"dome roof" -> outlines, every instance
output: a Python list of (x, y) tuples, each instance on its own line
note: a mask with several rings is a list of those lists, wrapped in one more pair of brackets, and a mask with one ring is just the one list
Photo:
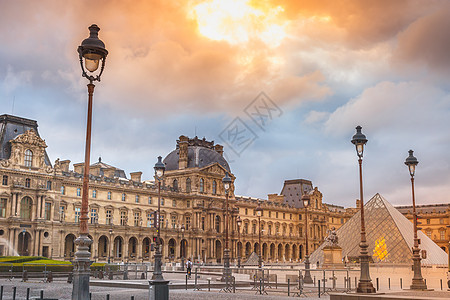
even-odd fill
[[(231, 172), (228, 164), (224, 157), (219, 153), (215, 150), (199, 146), (188, 146), (188, 159), (187, 168), (193, 168), (197, 167), (201, 168), (217, 163), (223, 167), (229, 172)], [(177, 170), (179, 169), (179, 148), (170, 153), (165, 157), (164, 162), (166, 166), (166, 171)]]

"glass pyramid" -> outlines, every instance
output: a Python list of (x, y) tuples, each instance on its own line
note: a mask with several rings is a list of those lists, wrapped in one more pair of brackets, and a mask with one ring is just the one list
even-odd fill
[[(381, 196), (378, 193), (364, 205), (366, 233), (367, 242), (369, 246), (368, 250), (370, 257), (370, 261), (376, 263), (387, 263), (412, 264), (413, 228), (413, 224), (403, 215)], [(343, 257), (347, 256), (350, 262), (359, 261), (360, 249), (359, 245), (360, 241), (360, 210), (351, 219), (336, 231), (338, 238), (338, 244), (342, 249), (342, 253)], [(447, 254), (437, 245), (423, 233), (419, 230), (418, 237), (421, 241), (419, 248), (427, 251), (427, 258), (422, 260), (422, 264), (429, 265), (447, 265)], [(327, 245), (324, 242), (320, 247), (311, 254), (310, 260), (313, 264), (317, 262), (323, 265), (323, 248)]]

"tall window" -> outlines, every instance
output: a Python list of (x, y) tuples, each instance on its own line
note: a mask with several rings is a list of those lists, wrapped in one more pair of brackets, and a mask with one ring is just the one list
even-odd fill
[(275, 234), (279, 234), (279, 226), (277, 223), (275, 226)]
[(212, 193), (215, 194), (216, 194), (217, 190), (217, 183), (214, 179), (212, 186)]
[(5, 198), (1, 198), (0, 201), (0, 217), (4, 218), (6, 217), (6, 213), (7, 199)]
[(430, 224), (431, 223), (430, 219), (426, 219), (426, 224)]
[(32, 201), (31, 198), (27, 197), (25, 197), (21, 200), (21, 204), (20, 215), (21, 219), (30, 220), (31, 220), (32, 205)]
[(301, 226), (299, 229), (299, 236), (302, 237), (303, 235), (303, 229)]
[(186, 192), (189, 193), (191, 192), (191, 180), (192, 179), (188, 178), (186, 180)]
[(443, 230), (440, 230), (440, 240), (445, 240), (445, 232), (447, 231)]
[(176, 191), (178, 191), (178, 183), (177, 179), (174, 179), (173, 182), (173, 189)]
[(2, 185), (8, 185), (8, 176), (7, 175), (3, 175), (2, 181)]
[(215, 228), (216, 232), (220, 232), (220, 223), (221, 219), (220, 221), (220, 216), (216, 215), (215, 220)]
[(121, 211), (120, 216), (120, 225), (123, 225), (121, 226), (127, 225), (127, 212), (125, 211)]
[(64, 195), (65, 195), (65, 186), (61, 186), (61, 194)]
[(96, 198), (97, 194), (97, 190), (96, 192), (95, 188), (92, 192), (92, 198)]
[(203, 193), (204, 191), (204, 179), (202, 178), (200, 178), (200, 192)]
[(124, 193), (122, 193), (122, 201), (125, 201), (126, 199), (126, 194)]
[(25, 183), (25, 187), (30, 188), (31, 184), (31, 179), (30, 178), (26, 178)]
[(201, 226), (202, 230), (205, 230), (205, 217), (202, 217), (201, 220)]
[(256, 234), (256, 224), (252, 224), (252, 233), (255, 234)]
[(95, 224), (98, 223), (97, 210), (96, 208), (92, 208), (90, 214), (90, 222), (91, 224)]
[(31, 150), (30, 149), (26, 149), (24, 155), (25, 153), (24, 158), (24, 163), (26, 167), (32, 167), (33, 154)]
[(186, 203), (186, 207), (189, 208), (190, 208), (190, 200), (187, 200)]
[(47, 190), (51, 190), (52, 188), (52, 182), (51, 181), (47, 181)]
[(81, 188), (77, 188), (77, 193), (76, 193), (79, 198), (81, 195)]
[(50, 202), (46, 202), (45, 205), (44, 216), (45, 220), (51, 220), (51, 204)]
[(268, 235), (271, 235), (272, 233), (272, 225), (268, 225)]
[(164, 216), (162, 213), (160, 216), (160, 227), (163, 228), (164, 226)]
[(177, 204), (175, 199), (173, 199), (172, 202), (172, 206), (175, 207), (176, 207)]
[(140, 226), (140, 212), (135, 212), (134, 215), (134, 226)]
[(190, 224), (190, 216), (186, 216), (186, 220), (185, 229), (188, 230), (189, 230)]
[(152, 202), (152, 198), (150, 195), (148, 198), (148, 204), (150, 204), (151, 206)]
[(160, 205), (163, 206), (164, 206), (164, 198), (161, 198), (160, 201)]
[(248, 223), (244, 223), (243, 233), (248, 234), (248, 226), (249, 224)]
[(147, 213), (147, 227), (152, 227), (153, 219), (152, 221), (153, 213)]
[(60, 215), (60, 221), (64, 221), (65, 219), (65, 213), (66, 209), (65, 206), (60, 206), (60, 211), (59, 209)]
[(106, 210), (106, 225), (111, 225), (112, 223), (112, 210)]
[(111, 191), (108, 191), (107, 195), (107, 199), (110, 200), (111, 200)]
[(176, 228), (177, 222), (177, 217), (176, 215), (172, 215), (171, 219), (172, 223), (172, 228)]
[(430, 238), (431, 238), (432, 232), (430, 229), (426, 231), (426, 235)]
[(139, 195), (136, 195), (135, 198), (135, 203), (139, 203)]
[(75, 210), (75, 223), (79, 223), (80, 219), (81, 209), (80, 207), (76, 207)]

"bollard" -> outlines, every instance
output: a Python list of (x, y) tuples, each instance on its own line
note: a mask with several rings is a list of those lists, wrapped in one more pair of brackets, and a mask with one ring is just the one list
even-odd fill
[(187, 290), (188, 286), (188, 276), (186, 273), (185, 278), (185, 290)]
[(443, 282), (441, 278), (440, 280), (440, 285), (442, 291), (443, 289)]
[(3, 298), (3, 286), (1, 286), (0, 289), (0, 300), (4, 299)]
[(27, 288), (26, 300), (29, 300), (30, 292), (30, 288)]
[(16, 287), (13, 287), (13, 298), (11, 299), (15, 300), (16, 298)]
[(134, 296), (131, 296), (131, 300), (134, 300), (135, 299)]
[(400, 287), (402, 290), (402, 278), (400, 278)]
[(40, 299), (43, 300), (44, 298), (43, 299), (44, 295), (44, 291), (42, 290), (40, 290)]
[(108, 293), (106, 296), (106, 300), (110, 300), (110, 295)]
[(93, 299), (92, 298), (92, 293), (89, 293), (89, 300)]
[(376, 278), (376, 290), (379, 291), (379, 278)]
[(206, 279), (208, 280), (208, 291), (210, 291), (210, 283), (211, 279), (210, 278)]
[(27, 270), (23, 270), (22, 276), (22, 280), (23, 282), (27, 282), (28, 280), (28, 275)]
[(355, 286), (354, 284), (356, 290), (357, 286), (357, 277), (355, 277)]
[(73, 279), (73, 274), (71, 271), (68, 275), (67, 283), (70, 283), (68, 284), (72, 283)]
[(235, 276), (232, 276), (233, 284), (233, 293), (236, 293), (236, 280)]
[(427, 284), (426, 281), (425, 277), (424, 279), (425, 285)]
[(111, 272), (110, 270), (108, 277), (109, 280), (113, 280), (113, 275), (114, 275), (112, 270)]
[(390, 291), (390, 285), (391, 287), (390, 282), (390, 278), (388, 278), (388, 287)]
[(320, 280), (318, 280), (318, 296), (320, 299), (321, 291), (320, 284)]
[(53, 278), (52, 271), (48, 271), (47, 274), (47, 282), (49, 283), (53, 282)]
[(290, 280), (288, 277), (288, 287), (287, 285), (288, 291), (288, 296), (290, 296)]
[(316, 277), (314, 275), (314, 281), (313, 279), (314, 282), (313, 283), (315, 288), (316, 284)]

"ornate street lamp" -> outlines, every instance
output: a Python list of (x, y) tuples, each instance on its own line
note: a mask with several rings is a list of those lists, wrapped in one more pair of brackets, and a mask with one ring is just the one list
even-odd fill
[[(99, 81), (104, 69), (106, 57), (109, 52), (105, 49), (105, 45), (98, 37), (98, 32), (100, 28), (94, 24), (89, 27), (90, 35), (87, 39), (83, 40), (81, 44), (78, 48), (79, 57), (82, 71), (82, 76), (89, 80), (88, 89), (88, 108), (86, 137), (82, 201), (80, 220), (80, 235), (75, 241), (77, 248), (75, 255), (73, 277), (74, 275), (73, 283), (72, 300), (76, 299), (81, 300), (88, 299), (89, 295), (90, 257), (89, 246), (93, 243), (88, 236), (88, 203), (89, 181), (90, 152), (91, 140), (92, 107), (94, 87), (93, 81)], [(101, 62), (101, 68), (99, 72), (95, 72), (98, 70), (100, 60)]]
[(238, 268), (242, 267), (241, 266), (241, 258), (242, 244), (240, 249), (239, 247), (240, 241), (240, 229), (242, 224), (242, 220), (241, 220), (240, 216), (237, 216), (236, 222), (238, 227), (238, 245), (237, 250)]
[(222, 180), (225, 192), (226, 199), (225, 222), (225, 245), (223, 257), (224, 257), (224, 266), (222, 280), (226, 281), (226, 286), (222, 290), (226, 292), (231, 292), (231, 288), (230, 288), (229, 284), (231, 280), (230, 259), (230, 253), (228, 242), (228, 234), (229, 218), (228, 205), (229, 191), (232, 181), (227, 171), (225, 176)]
[[(111, 227), (109, 230), (109, 237), (110, 235), (109, 241), (110, 247), (109, 245), (108, 258), (108, 264), (110, 264), (111, 260), (112, 243), (112, 236), (113, 230)], [(111, 226), (112, 228), (112, 223)]]
[(367, 142), (366, 136), (361, 132), (362, 126), (356, 126), (357, 133), (353, 137), (351, 141), (355, 146), (358, 158), (359, 166), (360, 200), (361, 227), (360, 257), (360, 278), (357, 289), (357, 293), (375, 293), (375, 289), (372, 284), (370, 276), (369, 268), (369, 264), (368, 245), (366, 239), (365, 227), (364, 212), (363, 190), (362, 177), (362, 159), (363, 155), (364, 147)]
[(419, 162), (413, 155), (414, 150), (409, 150), (409, 155), (406, 159), (404, 164), (408, 166), (411, 178), (412, 191), (413, 213), (414, 242), (412, 249), (413, 255), (413, 266), (414, 276), (412, 280), (412, 284), (409, 288), (416, 290), (424, 290), (428, 288), (422, 276), (421, 271), (421, 261), (419, 244), (419, 240), (417, 236), (417, 218), (415, 202), (414, 182), (415, 168)]
[(261, 247), (262, 249), (261, 242), (261, 217), (263, 213), (263, 210), (259, 202), (258, 205), (255, 211), (258, 218), (258, 225), (259, 241), (259, 245), (258, 249), (259, 253), (258, 258), (258, 266), (261, 270), (262, 266), (262, 254)]
[(305, 270), (304, 283), (308, 283), (309, 284), (313, 283), (313, 280), (310, 273), (309, 249), (308, 240), (308, 214), (307, 209), (309, 205), (310, 201), (310, 198), (307, 192), (305, 191), (301, 199), (303, 201), (303, 205), (305, 209), (305, 237), (306, 241), (305, 246), (305, 260), (304, 262), (305, 266)]
[(155, 173), (155, 178), (158, 182), (158, 197), (157, 224), (157, 232), (156, 249), (154, 257), (155, 258), (154, 267), (152, 278), (149, 282), (150, 286), (151, 299), (155, 299), (168, 300), (169, 296), (168, 281), (164, 280), (161, 270), (161, 266), (162, 264), (161, 260), (162, 256), (161, 249), (160, 233), (161, 223), (160, 211), (161, 199), (161, 182), (163, 179), (165, 170), (165, 166), (162, 161), (162, 157), (160, 155), (157, 162), (154, 167)]
[(185, 248), (184, 237), (185, 227), (183, 223), (181, 226), (182, 239), (181, 240), (181, 270), (184, 271), (184, 263), (185, 257), (184, 257), (186, 249)]

